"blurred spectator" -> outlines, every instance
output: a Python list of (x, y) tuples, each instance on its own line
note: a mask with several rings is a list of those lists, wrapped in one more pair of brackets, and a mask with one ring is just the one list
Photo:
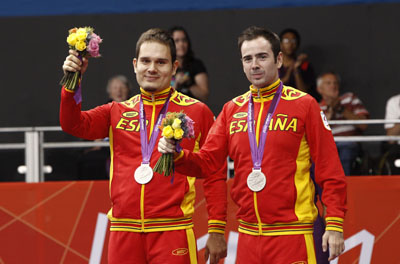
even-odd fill
[[(379, 163), (378, 173), (382, 175), (388, 174), (389, 175), (396, 175), (400, 174), (400, 141), (391, 141), (387, 142), (383, 142), (382, 146), (384, 153)], [(385, 120), (400, 120), (400, 94), (390, 97), (386, 104)], [(393, 123), (391, 124), (385, 124), (386, 134), (389, 136), (400, 136), (400, 123)]]
[[(388, 100), (386, 104), (386, 108), (385, 119), (390, 120), (400, 119), (400, 94), (399, 94), (392, 97)], [(387, 135), (391, 135), (395, 136), (396, 135), (400, 135), (400, 124), (398, 123), (396, 124), (385, 124), (384, 128), (385, 127)], [(391, 140), (390, 144), (395, 144), (396, 142)]]
[(108, 94), (109, 100), (108, 102), (114, 101), (119, 102), (125, 101), (125, 100), (129, 99), (132, 88), (132, 84), (131, 83), (126, 76), (122, 75), (116, 75), (108, 80), (107, 86), (107, 90), (106, 90)]
[(299, 33), (294, 29), (289, 28), (284, 30), (280, 33), (281, 46), (281, 50), (283, 54), (283, 64), (279, 71), (279, 75), (282, 81), (286, 85), (291, 86), (304, 92), (307, 92), (319, 101), (320, 97), (315, 88), (315, 78), (314, 71), (308, 59), (308, 55), (304, 53), (297, 55), (296, 54), (300, 45), (300, 41), (301, 39)]
[[(78, 179), (83, 180), (104, 179), (108, 179), (110, 162), (110, 155), (109, 148), (101, 147), (91, 147), (93, 148), (88, 148), (83, 151), (78, 160)], [(108, 81), (106, 91), (108, 95), (108, 103), (112, 101), (122, 102), (129, 99), (131, 92), (132, 88), (132, 84), (126, 76), (122, 75), (117, 75), (112, 77)], [(100, 139), (95, 141), (108, 141), (108, 137), (104, 139)]]
[(177, 59), (179, 62), (179, 67), (176, 74), (172, 80), (172, 86), (178, 91), (191, 97), (195, 98), (204, 102), (207, 100), (209, 94), (208, 81), (208, 77), (206, 69), (202, 61), (194, 57), (189, 36), (184, 28), (179, 26), (176, 26), (170, 29), (171, 35), (175, 42)]
[[(356, 95), (350, 92), (339, 95), (340, 82), (340, 78), (335, 72), (327, 72), (320, 75), (317, 79), (317, 90), (322, 97), (322, 101), (320, 103), (321, 111), (322, 109), (328, 120), (356, 120), (367, 119), (369, 115), (368, 111), (363, 105), (360, 99), (356, 97)], [(336, 142), (341, 162), (346, 175), (350, 175), (351, 171), (352, 165), (360, 150), (360, 146), (355, 142)], [(361, 135), (363, 131), (368, 127), (364, 124), (362, 125), (332, 125), (331, 127), (333, 136), (348, 136)]]

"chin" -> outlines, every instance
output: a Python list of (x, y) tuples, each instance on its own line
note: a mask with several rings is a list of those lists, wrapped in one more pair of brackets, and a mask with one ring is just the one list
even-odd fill
[(159, 89), (152, 87), (142, 87), (145, 91), (150, 92), (155, 92), (159, 90)]

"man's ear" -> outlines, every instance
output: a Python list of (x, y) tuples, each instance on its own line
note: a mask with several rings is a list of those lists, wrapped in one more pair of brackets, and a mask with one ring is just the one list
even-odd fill
[(136, 73), (137, 64), (137, 60), (135, 57), (133, 60), (133, 64), (134, 72)]
[(278, 69), (280, 69), (282, 67), (283, 61), (283, 53), (281, 52), (279, 52), (277, 56), (276, 61)]
[(179, 66), (179, 62), (180, 61), (176, 60), (175, 61), (173, 64), (173, 75), (175, 75), (177, 70)]

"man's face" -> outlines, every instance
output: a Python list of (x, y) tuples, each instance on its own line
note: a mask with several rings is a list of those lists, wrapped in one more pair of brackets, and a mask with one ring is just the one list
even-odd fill
[(323, 76), (322, 76), (320, 80), (320, 82), (317, 88), (318, 91), (321, 95), (323, 99), (328, 100), (336, 99), (339, 95), (339, 83), (337, 78), (336, 75), (332, 74), (327, 74)]
[(273, 83), (279, 78), (278, 71), (282, 64), (282, 53), (279, 54), (275, 63), (274, 55), (269, 41), (262, 37), (257, 38), (252, 40), (244, 41), (241, 47), (241, 51), (242, 59), (243, 69), (249, 81), (253, 84), (254, 88), (262, 88), (267, 86)]
[(156, 42), (144, 42), (141, 46), (139, 52), (139, 56), (133, 60), (133, 64), (136, 75), (137, 82), (143, 89), (149, 92), (155, 92), (164, 90), (170, 86), (172, 76), (175, 74), (177, 67), (178, 63), (176, 60), (173, 64), (171, 61), (172, 60), (169, 47), (163, 44)]
[(281, 42), (281, 49), (284, 55), (290, 56), (294, 55), (298, 47), (297, 39), (296, 38), (295, 34), (294, 34), (290, 32), (286, 32), (282, 37)]
[(174, 40), (176, 47), (176, 53), (178, 57), (184, 57), (186, 54), (188, 50), (188, 41), (183, 31), (177, 30), (178, 31), (174, 31), (172, 37)]

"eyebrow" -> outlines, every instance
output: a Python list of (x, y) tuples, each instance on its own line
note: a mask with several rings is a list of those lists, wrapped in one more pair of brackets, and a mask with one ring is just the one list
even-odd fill
[[(254, 55), (256, 57), (258, 57), (264, 55), (269, 55), (268, 52), (261, 52)], [(245, 55), (241, 58), (247, 58), (252, 57), (254, 56), (252, 55)]]
[(145, 59), (152, 60), (152, 59), (165, 61), (169, 61), (169, 59), (167, 58), (159, 58), (145, 57), (141, 57), (139, 58), (140, 60)]

